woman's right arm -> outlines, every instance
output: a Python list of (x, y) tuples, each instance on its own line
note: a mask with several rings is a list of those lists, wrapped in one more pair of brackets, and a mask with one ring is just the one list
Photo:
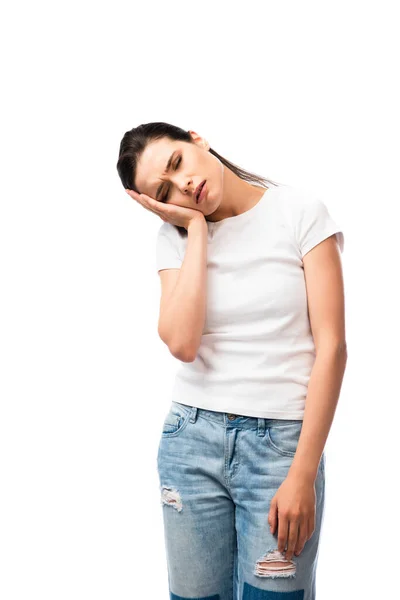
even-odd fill
[(188, 234), (187, 244), (184, 259), (180, 269), (168, 269), (159, 271), (162, 286), (158, 332), (161, 339), (168, 347), (172, 355), (183, 362), (191, 362), (195, 359), (201, 340), (205, 321), (206, 309), (207, 254), (208, 232), (207, 223), (203, 215), (191, 220), (187, 228)]

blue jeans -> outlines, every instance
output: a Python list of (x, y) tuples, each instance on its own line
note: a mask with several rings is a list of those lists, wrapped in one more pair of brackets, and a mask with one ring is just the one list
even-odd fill
[(278, 527), (271, 534), (267, 518), (272, 498), (286, 477), (295, 454), (303, 421), (251, 417), (201, 409), (173, 401), (163, 424), (157, 459), (163, 517), (170, 600), (192, 599), (201, 600), (315, 600), (316, 588), (315, 582), (319, 540), (323, 516), (325, 481), (325, 456), (323, 452), (315, 482), (316, 506), (315, 528), (311, 538), (307, 540), (299, 556), (294, 555), (289, 561), (279, 552), (277, 543)]

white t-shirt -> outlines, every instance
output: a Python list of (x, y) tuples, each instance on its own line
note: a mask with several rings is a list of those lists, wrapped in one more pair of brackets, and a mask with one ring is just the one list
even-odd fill
[[(170, 399), (190, 406), (248, 416), (284, 419), (303, 419), (308, 384), (315, 357), (315, 348), (309, 321), (304, 273), (302, 259), (307, 252), (334, 233), (342, 253), (344, 245), (343, 233), (331, 216), (324, 202), (312, 194), (290, 185), (269, 186), (257, 204), (245, 212), (214, 223), (208, 221), (207, 280), (207, 304), (206, 319), (200, 345), (195, 360), (189, 363), (182, 362), (176, 376)], [(187, 240), (174, 225), (164, 221), (158, 232), (156, 251), (157, 270), (180, 267), (184, 259)]]

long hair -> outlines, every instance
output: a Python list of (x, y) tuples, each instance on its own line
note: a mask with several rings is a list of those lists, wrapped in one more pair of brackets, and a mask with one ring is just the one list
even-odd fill
[[(135, 128), (133, 128), (125, 133), (120, 143), (119, 154), (116, 167), (124, 189), (129, 189), (139, 193), (135, 185), (137, 165), (139, 159), (147, 144), (165, 137), (175, 141), (182, 141), (190, 143), (194, 143), (193, 139), (189, 132), (181, 128), (165, 122), (153, 122), (142, 124)], [(245, 170), (231, 162), (217, 153), (214, 149), (210, 147), (209, 152), (218, 158), (223, 164), (240, 178), (248, 182), (262, 187), (270, 185), (280, 186), (279, 183)], [(186, 228), (178, 227), (182, 234), (187, 234)]]

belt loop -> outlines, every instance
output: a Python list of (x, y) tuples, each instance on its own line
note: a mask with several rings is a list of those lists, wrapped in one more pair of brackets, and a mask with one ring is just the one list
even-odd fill
[(194, 406), (192, 407), (191, 408), (190, 422), (192, 423), (195, 423), (197, 418), (197, 415), (198, 407)]
[(258, 434), (261, 438), (262, 437), (265, 435), (265, 418), (258, 418)]

